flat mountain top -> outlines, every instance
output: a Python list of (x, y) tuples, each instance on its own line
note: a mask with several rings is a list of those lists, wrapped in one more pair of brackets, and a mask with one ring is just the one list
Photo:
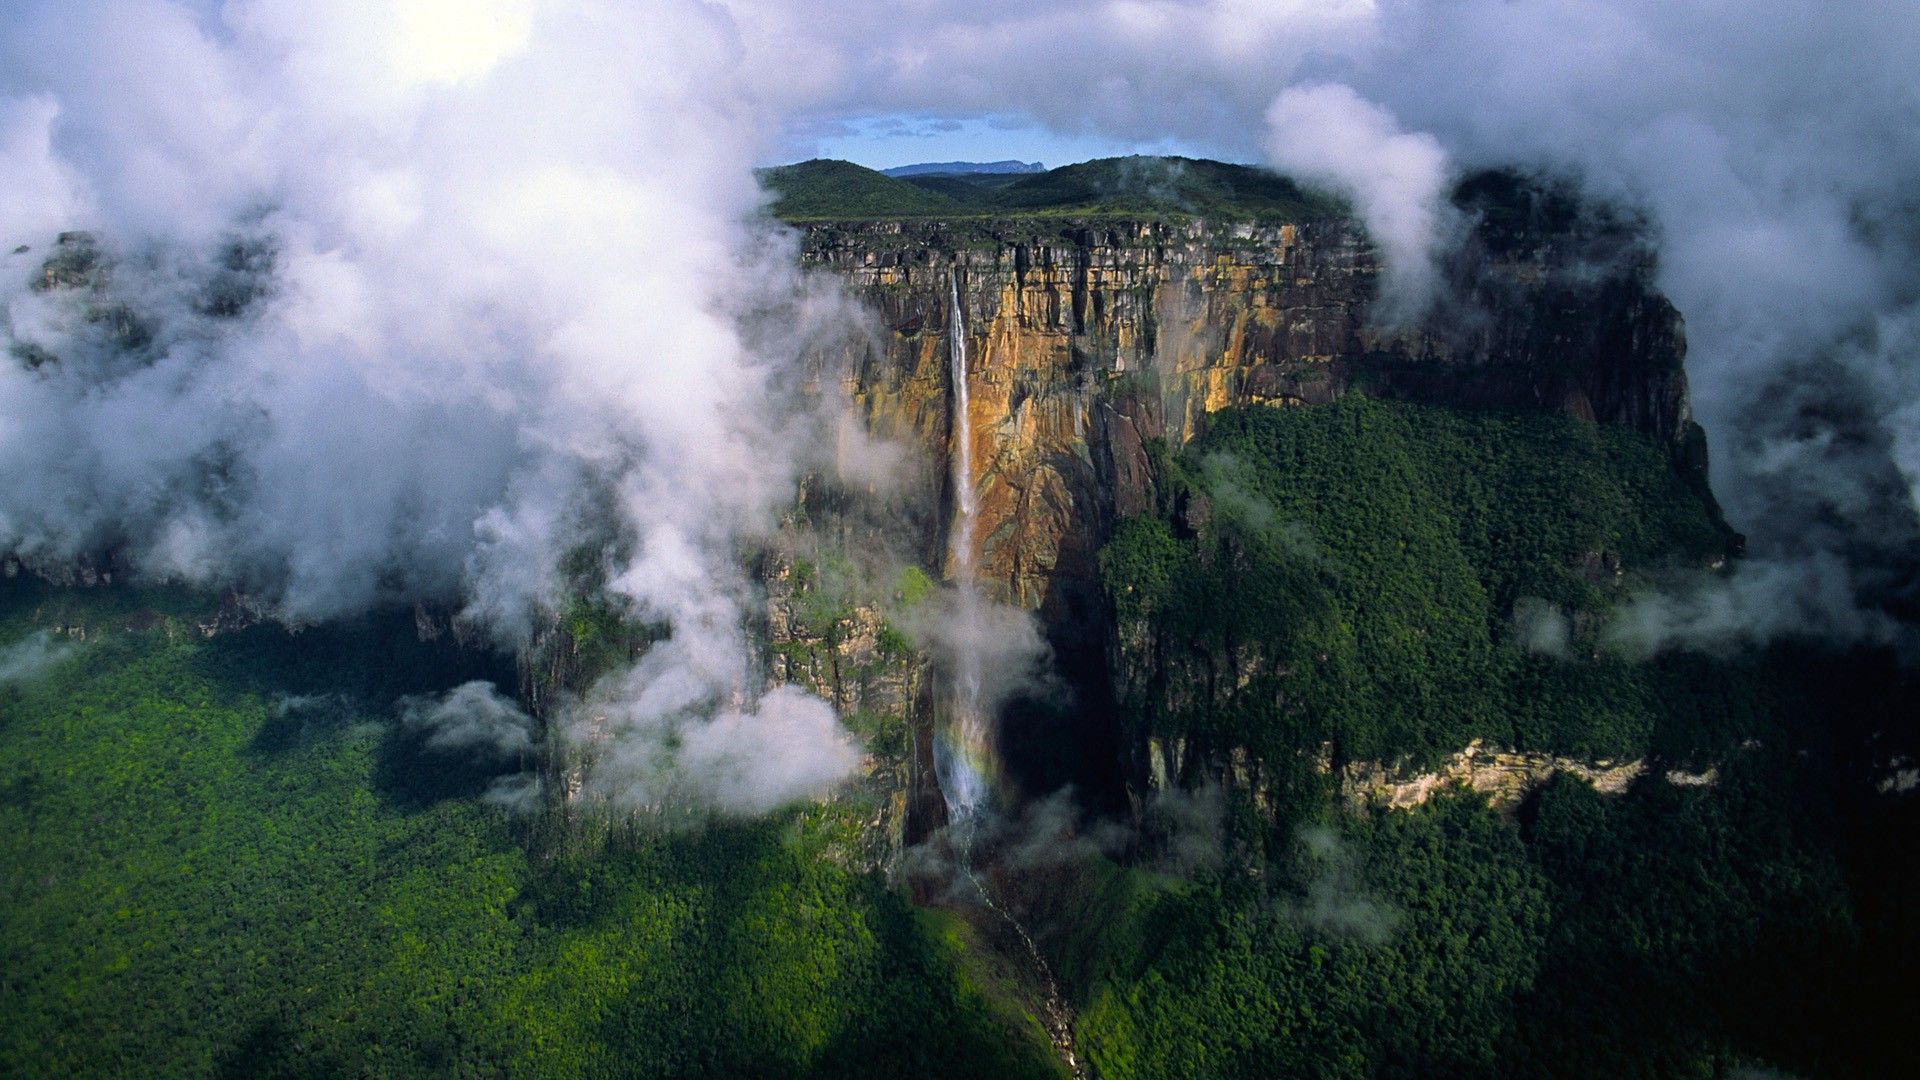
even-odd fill
[(761, 182), (778, 196), (769, 213), (790, 222), (862, 219), (1051, 217), (1208, 218), (1273, 224), (1321, 219), (1340, 215), (1347, 209), (1337, 198), (1265, 169), (1200, 159), (1137, 156), (1094, 160), (1037, 173), (928, 172), (896, 177), (844, 161), (819, 159), (760, 171)]

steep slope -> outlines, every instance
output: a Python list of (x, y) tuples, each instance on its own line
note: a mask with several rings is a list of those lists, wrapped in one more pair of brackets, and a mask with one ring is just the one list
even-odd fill
[[(881, 332), (873, 343), (822, 361), (824, 371), (842, 379), (876, 434), (908, 443), (917, 468), (900, 500), (918, 508), (910, 550), (933, 577), (942, 576), (953, 424), (949, 332), (952, 296), (959, 295), (967, 346), (970, 413), (964, 429), (977, 469), (981, 579), (999, 599), (1039, 612), (1058, 659), (1083, 702), (1076, 719), (1037, 716), (1013, 728), (1029, 732), (1066, 724), (1076, 745), (1096, 760), (1114, 754), (1135, 786), (1144, 780), (1142, 750), (1115, 737), (1111, 632), (1095, 556), (1123, 519), (1149, 510), (1174, 452), (1200, 436), (1223, 408), (1330, 404), (1359, 389), (1374, 398), (1549, 413), (1640, 433), (1659, 472), (1677, 476), (1712, 522), (1718, 517), (1704, 488), (1704, 447), (1688, 413), (1680, 317), (1649, 285), (1651, 262), (1628, 222), (1593, 213), (1514, 180), (1484, 179), (1461, 190), (1462, 203), (1484, 223), (1449, 269), (1453, 284), (1427, 323), (1411, 329), (1372, 326), (1367, 313), (1382, 267), (1355, 224), (1336, 215), (1274, 226), (1186, 217), (1138, 219), (982, 217), (935, 220), (818, 222), (803, 226), (802, 259), (844, 282), (879, 315)], [(1052, 773), (1028, 778), (1038, 790), (1065, 780), (1117, 797), (1112, 763), (1091, 770), (1057, 760)], [(1069, 169), (1020, 182), (1071, 186)], [(1706, 544), (1723, 554), (1731, 537)]]

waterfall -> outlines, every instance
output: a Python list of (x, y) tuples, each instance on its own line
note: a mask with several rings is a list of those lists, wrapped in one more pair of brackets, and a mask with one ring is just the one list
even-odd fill
[(1043, 955), (1025, 927), (994, 895), (987, 879), (976, 873), (973, 862), (976, 831), (993, 827), (988, 814), (989, 782), (993, 775), (993, 717), (984, 694), (984, 660), (987, 604), (977, 582), (978, 553), (975, 539), (978, 510), (972, 451), (965, 323), (956, 270), (950, 278), (949, 358), (953, 392), (950, 455), (954, 513), (949, 539), (949, 559), (956, 602), (952, 616), (957, 624), (947, 636), (952, 645), (950, 713), (943, 735), (935, 741), (935, 768), (954, 829), (951, 835), (958, 870), (972, 885), (981, 903), (1013, 929), (1046, 990), (1041, 1012), (1051, 1040), (1075, 1079), (1087, 1075), (1073, 1048), (1073, 1013)]
[(977, 497), (973, 476), (965, 323), (958, 292), (957, 274), (950, 278), (951, 299), (949, 346), (953, 399), (951, 468), (956, 507), (949, 544), (955, 582), (958, 587), (971, 592), (974, 588), (977, 557), (973, 537), (977, 513)]
[(955, 510), (949, 539), (949, 558), (957, 601), (953, 617), (961, 624), (960, 632), (953, 634), (951, 713), (945, 737), (937, 744), (936, 769), (950, 815), (956, 822), (970, 818), (986, 799), (986, 780), (991, 768), (991, 720), (983, 700), (983, 670), (978, 644), (983, 601), (976, 581), (977, 555), (974, 536), (978, 509), (972, 458), (965, 326), (956, 273), (950, 279), (949, 353), (953, 391), (951, 474)]

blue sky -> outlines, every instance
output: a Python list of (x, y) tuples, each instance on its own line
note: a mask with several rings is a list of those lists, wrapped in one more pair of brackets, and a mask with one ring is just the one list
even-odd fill
[(1172, 137), (1150, 142), (1127, 141), (1093, 134), (1058, 134), (1020, 115), (955, 116), (899, 113), (848, 119), (817, 120), (795, 127), (776, 164), (816, 157), (837, 158), (878, 169), (925, 162), (1016, 160), (1041, 163), (1050, 168), (1095, 158), (1139, 154), (1168, 154), (1197, 157), (1214, 156)]

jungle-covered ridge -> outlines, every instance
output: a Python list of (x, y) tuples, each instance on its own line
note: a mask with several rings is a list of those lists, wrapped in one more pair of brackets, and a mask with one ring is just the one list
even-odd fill
[[(1139, 921), (1108, 939), (1107, 971), (1082, 1014), (1083, 1045), (1103, 1074), (1173, 1076), (1197, 1059), (1199, 1074), (1717, 1076), (1757, 1067), (1810, 1076), (1868, 1076), (1901, 1056), (1888, 1003), (1914, 999), (1888, 958), (1915, 956), (1915, 920), (1897, 911), (1915, 880), (1896, 849), (1920, 822), (1910, 802), (1886, 792), (1884, 762), (1914, 752), (1906, 703), (1914, 681), (1891, 653), (1796, 642), (1755, 649), (1645, 651), (1613, 619), (1638, 591), (1725, 574), (1728, 531), (1714, 507), (1642, 434), (1564, 417), (1373, 401), (1357, 394), (1325, 408), (1229, 410), (1179, 453), (1159, 449), (1154, 507), (1122, 523), (1100, 557), (1121, 640), (1122, 710), (1139, 743), (1180, 744), (1185, 768), (1169, 778), (1193, 791), (1226, 779), (1226, 873), (1150, 901)], [(1651, 764), (1623, 795), (1604, 795), (1564, 772), (1503, 813), (1457, 789), (1408, 812), (1335, 810), (1340, 771), (1352, 759), (1398, 760), (1409, 773), (1470, 741)], [(1708, 767), (1714, 782), (1691, 785), (1667, 777)]]
[(761, 183), (777, 195), (768, 212), (778, 219), (795, 223), (842, 220), (1098, 217), (1163, 219), (1196, 218), (1278, 224), (1322, 219), (1344, 213), (1342, 201), (1262, 168), (1199, 159), (1136, 156), (1092, 160), (1037, 173), (934, 173), (895, 177), (845, 161), (821, 159), (761, 170)]
[(1498, 745), (1590, 758), (1633, 758), (1656, 752), (1679, 762), (1726, 754), (1753, 731), (1722, 731), (1686, 704), (1694, 693), (1724, 699), (1747, 678), (1683, 656), (1645, 656), (1608, 621), (1619, 605), (1664, 575), (1703, 575), (1724, 564), (1732, 535), (1711, 500), (1687, 483), (1654, 441), (1621, 425), (1601, 425), (1545, 413), (1496, 412), (1378, 401), (1356, 394), (1318, 409), (1238, 409), (1215, 414), (1210, 431), (1176, 456), (1158, 447), (1157, 512), (1124, 520), (1100, 557), (1124, 641), (1143, 642), (1138, 720), (1162, 734), (1251, 749), (1260, 761), (1289, 762), (1299, 747), (1327, 744), (1334, 760), (1431, 760), (1479, 739)]

